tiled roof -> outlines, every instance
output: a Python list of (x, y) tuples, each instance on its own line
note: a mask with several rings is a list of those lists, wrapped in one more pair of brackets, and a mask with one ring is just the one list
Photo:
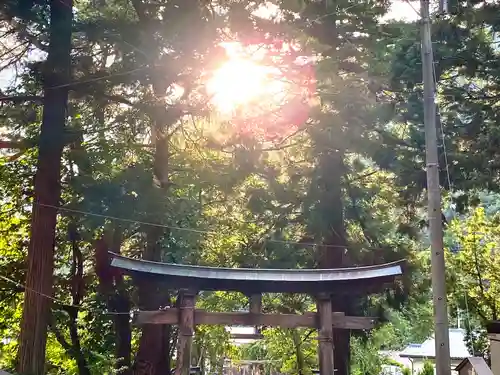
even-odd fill
[[(251, 326), (252, 327), (246, 326), (230, 326), (225, 329), (232, 335), (237, 335), (241, 334), (246, 335), (252, 335), (257, 333), (255, 327)], [(232, 338), (231, 341), (234, 345), (238, 346), (240, 345), (252, 343), (256, 341), (256, 339), (248, 338)]]
[(500, 333), (500, 320), (496, 320), (498, 321), (492, 321), (487, 324), (487, 329), (488, 333)]
[[(410, 344), (400, 353), (400, 357), (417, 358), (435, 358), (435, 341), (433, 336), (420, 344)], [(470, 356), (465, 341), (465, 331), (462, 329), (455, 328), (449, 330), (450, 348), (450, 357), (453, 359), (462, 359)]]

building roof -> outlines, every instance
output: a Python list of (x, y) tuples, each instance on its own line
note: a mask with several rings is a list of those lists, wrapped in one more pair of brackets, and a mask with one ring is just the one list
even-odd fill
[(119, 268), (135, 276), (150, 277), (161, 277), (174, 287), (189, 288), (200, 290), (210, 290), (270, 292), (293, 292), (297, 293), (322, 292), (340, 292), (351, 293), (356, 290), (369, 291), (375, 291), (382, 289), (388, 283), (392, 283), (394, 279), (403, 274), (402, 261), (378, 265), (357, 267), (330, 269), (272, 269), (226, 268), (208, 267), (155, 262), (129, 258), (114, 253), (110, 253), (112, 267)]
[[(252, 335), (256, 335), (256, 328), (252, 326), (229, 326), (224, 328), (232, 335), (230, 342), (236, 346), (239, 346), (245, 344), (249, 344), (258, 340), (250, 337)], [(248, 335), (249, 338), (242, 338), (236, 337), (239, 335)]]
[[(428, 358), (430, 359), (435, 358), (435, 342), (434, 337), (430, 337), (421, 344), (409, 344), (399, 355), (400, 357), (413, 358)], [(449, 329), (450, 349), (450, 357), (453, 359), (463, 359), (469, 357), (470, 355), (465, 342), (465, 330), (457, 328)]]
[(460, 363), (455, 369), (455, 371), (460, 372), (460, 371), (463, 367), (469, 363), (471, 364), (474, 369), (476, 374), (489, 375), (493, 375), (492, 371), (488, 366), (483, 357), (468, 357), (464, 359), (460, 362)]
[(495, 320), (497, 321), (490, 321), (487, 325), (487, 332), (489, 333), (500, 334), (500, 320)]

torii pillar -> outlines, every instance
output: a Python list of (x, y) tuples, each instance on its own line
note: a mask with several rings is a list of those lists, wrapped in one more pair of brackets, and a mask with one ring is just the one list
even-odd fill
[(324, 293), (320, 293), (317, 297), (317, 310), (319, 317), (318, 343), (320, 375), (334, 375), (334, 370), (333, 333), (332, 311), (331, 295)]
[(178, 295), (179, 301), (179, 326), (178, 335), (177, 358), (175, 373), (175, 375), (190, 375), (191, 365), (191, 355), (194, 332), (194, 318), (195, 298), (197, 293), (191, 290), (181, 290)]

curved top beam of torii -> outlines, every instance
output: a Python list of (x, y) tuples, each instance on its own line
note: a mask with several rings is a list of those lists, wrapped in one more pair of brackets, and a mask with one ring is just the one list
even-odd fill
[(163, 279), (173, 288), (185, 288), (199, 290), (209, 290), (240, 291), (246, 293), (283, 292), (300, 293), (317, 293), (322, 292), (343, 293), (350, 293), (354, 291), (367, 292), (377, 291), (403, 274), (402, 261), (393, 262), (379, 265), (331, 269), (278, 269), (224, 268), (164, 263), (135, 259), (127, 257), (110, 252), (111, 266), (115, 268), (121, 269), (135, 277), (155, 277)]

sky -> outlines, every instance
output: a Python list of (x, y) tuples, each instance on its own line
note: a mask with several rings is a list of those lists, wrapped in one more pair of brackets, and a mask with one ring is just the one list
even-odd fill
[(391, 19), (409, 21), (416, 21), (419, 17), (417, 12), (420, 6), (418, 1), (402, 1), (396, 0), (392, 2), (391, 8), (388, 14), (384, 18), (385, 20)]
[[(384, 17), (382, 21), (394, 19), (400, 21), (406, 21), (410, 22), (418, 19), (418, 13), (415, 11), (419, 9), (419, 1), (414, 1), (394, 0), (391, 6), (389, 13)], [(13, 71), (10, 69), (5, 69), (2, 71), (0, 71), (0, 89), (4, 88), (10, 84), (13, 77)]]

